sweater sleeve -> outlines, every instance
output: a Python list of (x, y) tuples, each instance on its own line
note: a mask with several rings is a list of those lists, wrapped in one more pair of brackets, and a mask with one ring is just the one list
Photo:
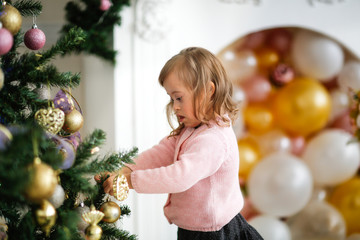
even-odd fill
[(162, 166), (166, 166), (172, 163), (174, 158), (175, 146), (176, 138), (174, 137), (169, 138), (165, 137), (158, 144), (147, 150), (141, 153), (133, 160), (135, 164), (126, 164), (132, 171), (139, 170), (157, 168)]
[(218, 136), (214, 137), (213, 135), (209, 134), (211, 136), (205, 135), (198, 136), (190, 140), (176, 162), (170, 165), (153, 169), (141, 170), (132, 172), (131, 176), (132, 184), (136, 192), (141, 193), (173, 193), (182, 192), (190, 188), (199, 181), (215, 173), (220, 167), (226, 156), (226, 145), (224, 139)]

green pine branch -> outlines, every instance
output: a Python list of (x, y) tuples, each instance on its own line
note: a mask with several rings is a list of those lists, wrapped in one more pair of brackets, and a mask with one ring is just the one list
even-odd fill
[(16, 1), (13, 5), (20, 13), (21, 15), (25, 17), (36, 16), (40, 15), (40, 14), (42, 10), (42, 5), (40, 1), (26, 0), (18, 0), (20, 1)]

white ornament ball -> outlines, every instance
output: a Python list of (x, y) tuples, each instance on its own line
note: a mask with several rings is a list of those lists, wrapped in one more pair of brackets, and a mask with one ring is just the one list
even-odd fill
[(63, 203), (65, 199), (65, 194), (64, 190), (61, 185), (58, 184), (55, 188), (53, 195), (48, 199), (50, 203), (55, 207), (53, 208), (59, 208)]

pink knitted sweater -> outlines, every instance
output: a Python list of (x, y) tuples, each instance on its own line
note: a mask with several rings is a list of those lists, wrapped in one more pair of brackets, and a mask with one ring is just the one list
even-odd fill
[(179, 136), (162, 139), (159, 144), (140, 154), (135, 160), (136, 165), (128, 165), (133, 171), (131, 175), (132, 185), (137, 193), (169, 193), (167, 202), (164, 207), (164, 213), (170, 223), (174, 224), (181, 228), (196, 231), (217, 231), (229, 222), (243, 208), (243, 198), (240, 190), (238, 178), (239, 160), (237, 140), (231, 127), (220, 127), (213, 121), (210, 126), (204, 125), (197, 128), (185, 128)]

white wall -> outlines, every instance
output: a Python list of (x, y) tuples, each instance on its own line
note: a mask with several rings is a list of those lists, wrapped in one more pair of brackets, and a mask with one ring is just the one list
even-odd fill
[[(235, 0), (228, 3), (217, 0), (184, 0), (142, 1), (138, 0), (122, 12), (123, 18), (122, 24), (115, 32), (115, 47), (119, 52), (117, 65), (115, 69), (115, 144), (117, 149), (125, 149), (136, 145), (141, 151), (155, 144), (169, 132), (164, 111), (168, 98), (157, 82), (157, 78), (161, 68), (167, 59), (184, 48), (190, 46), (202, 46), (216, 53), (229, 44), (248, 33), (262, 29), (280, 26), (298, 26), (316, 30), (336, 39), (360, 57), (360, 34), (358, 30), (360, 26), (360, 1), (355, 0), (339, 1), (334, 0), (332, 4), (326, 4), (316, 0), (263, 0), (256, 6), (253, 1), (249, 0), (247, 4), (238, 4)], [(132, 216), (124, 221), (124, 227), (134, 233), (138, 234), (140, 240), (169, 240), (176, 239), (177, 228), (168, 224), (163, 216), (162, 209), (166, 196), (162, 195), (144, 195), (133, 193), (126, 202), (132, 210)], [(166, 21), (164, 28), (171, 28), (164, 40), (146, 41), (138, 36), (135, 30), (135, 26), (139, 26), (144, 15), (153, 19), (158, 25)], [(156, 3), (148, 12), (141, 9), (147, 3)]]

